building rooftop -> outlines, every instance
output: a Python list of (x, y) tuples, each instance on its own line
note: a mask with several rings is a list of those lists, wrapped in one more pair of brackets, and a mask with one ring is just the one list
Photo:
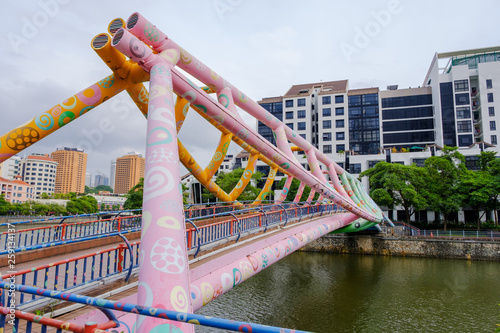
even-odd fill
[(460, 56), (471, 56), (479, 54), (481, 54), (493, 52), (500, 52), (500, 46), (494, 46), (496, 47), (492, 47), (480, 48), (472, 49), (456, 51), (449, 52), (437, 53), (438, 58), (440, 59), (453, 57)]
[(360, 95), (377, 93), (379, 92), (379, 88), (377, 87), (373, 87), (371, 88), (354, 89), (350, 89), (348, 92), (348, 96), (353, 96)]
[(293, 85), (287, 92), (283, 97), (302, 96), (310, 95), (313, 88), (321, 88), (320, 94), (324, 93), (325, 94), (338, 93), (347, 92), (347, 86), (348, 80), (341, 80), (337, 81), (333, 81), (312, 83), (307, 84)]
[(240, 151), (236, 157), (237, 158), (249, 157), (250, 155), (250, 153), (244, 150)]
[(283, 96), (278, 96), (280, 97), (268, 97), (264, 98), (260, 101), (258, 101), (258, 104), (269, 103), (273, 103), (282, 102), (283, 98)]
[(83, 150), (82, 149), (74, 148), (65, 147), (61, 148), (57, 148), (56, 151), (64, 150), (65, 151), (70, 151), (83, 152)]
[(51, 158), (50, 158), (48, 154), (45, 154), (45, 156), (35, 155), (31, 155), (27, 157), (27, 159), (34, 160), (39, 160), (52, 162), (56, 163), (58, 163)]

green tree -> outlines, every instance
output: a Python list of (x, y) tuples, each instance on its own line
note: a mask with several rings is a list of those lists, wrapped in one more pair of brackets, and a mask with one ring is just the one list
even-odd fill
[[(285, 199), (285, 201), (292, 201), (294, 200), (301, 182), (297, 179), (294, 178), (290, 186), (289, 190)], [(311, 189), (310, 187), (306, 185), (299, 201), (303, 202), (306, 201), (310, 193)], [(278, 184), (276, 188), (280, 190), (284, 187), (286, 181), (286, 177), (283, 177)], [(319, 198), (319, 194), (317, 192), (312, 200), (316, 200)]]
[(95, 194), (97, 194), (101, 191), (107, 191), (111, 193), (113, 193), (113, 189), (109, 186), (105, 185), (99, 185), (95, 187), (94, 186)]
[(107, 206), (103, 203), (101, 203), (100, 207), (100, 211), (104, 211), (106, 207)]
[(98, 211), (98, 204), (96, 199), (91, 196), (87, 195), (79, 198), (75, 198), (66, 203), (66, 209), (68, 213), (73, 214), (79, 214), (94, 213)]
[(185, 206), (188, 202), (189, 194), (189, 187), (183, 183), (181, 183), (183, 199), (183, 203)]
[[(218, 173), (216, 178), (215, 183), (228, 194), (233, 190), (240, 180), (245, 170), (241, 168), (238, 168), (228, 173), (220, 172)], [(252, 186), (252, 182), (258, 183), (264, 175), (260, 172), (255, 172), (252, 176), (250, 181), (241, 194), (236, 200), (242, 201), (246, 201), (255, 200), (260, 192), (261, 190), (253, 185)], [(204, 187), (202, 197), (209, 202), (215, 201), (215, 195), (211, 193)]]
[(0, 198), (0, 215), (6, 215), (10, 209), (10, 204), (6, 199), (5, 201), (4, 195), (1, 195)]
[(87, 194), (89, 194), (94, 193), (92, 188), (88, 187), (90, 186), (85, 185), (84, 193)]
[(360, 177), (368, 176), (370, 183), (370, 195), (377, 204), (381, 206), (386, 206), (391, 209), (401, 205), (404, 209), (406, 214), (406, 222), (410, 225), (410, 218), (416, 211), (427, 207), (426, 194), (424, 186), (426, 179), (424, 169), (413, 165), (409, 166), (384, 162), (379, 162), (373, 168), (366, 170), (360, 174)]
[(464, 164), (465, 159), (463, 155), (458, 152), (458, 148), (452, 148), (444, 146), (442, 156), (435, 156), (428, 158), (425, 162), (425, 168), (428, 178), (425, 182), (427, 196), (428, 208), (443, 215), (444, 227), (445, 231), (447, 228), (447, 223), (449, 214), (460, 211), (464, 197), (463, 194), (458, 191), (460, 176), (465, 171)]
[[(143, 201), (143, 197), (144, 179), (140, 178), (139, 182), (131, 189), (129, 191), (126, 196), (127, 196), (127, 200), (125, 202), (123, 206), (124, 209), (141, 209), (142, 207)], [(113, 208), (114, 210), (114, 206), (113, 204)]]

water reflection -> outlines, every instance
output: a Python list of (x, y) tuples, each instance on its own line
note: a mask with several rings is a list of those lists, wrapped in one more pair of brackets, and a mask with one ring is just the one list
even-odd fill
[[(255, 276), (198, 311), (199, 314), (318, 332), (492, 332), (500, 321), (500, 265), (496, 262), (474, 262), (454, 260), (344, 255), (299, 252), (293, 254)], [(224, 332), (216, 329), (197, 328), (195, 332)]]

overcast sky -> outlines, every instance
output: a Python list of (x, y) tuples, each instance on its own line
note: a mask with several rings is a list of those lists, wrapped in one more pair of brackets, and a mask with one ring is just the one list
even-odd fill
[[(137, 10), (176, 42), (255, 100), (282, 95), (294, 84), (349, 79), (350, 88), (381, 87), (396, 83), (403, 88), (421, 86), (434, 53), (493, 46), (498, 46), (500, 1), (484, 1), (294, 1), (205, 0), (151, 1), (2, 0), (0, 59), (0, 109), (2, 113), (1, 130), (5, 133), (108, 75), (110, 71), (90, 47), (91, 38), (107, 29), (108, 22), (117, 17), (127, 18)], [(86, 147), (88, 154), (87, 172), (94, 174), (99, 171), (109, 176), (110, 161), (131, 151), (144, 153), (146, 121), (127, 95), (123, 93), (24, 151), (50, 153), (58, 147)], [(192, 111), (179, 136), (203, 167), (210, 158), (220, 135)], [(104, 122), (112, 122), (112, 129), (104, 133), (94, 129)], [(233, 143), (232, 152), (240, 150)], [(85, 142), (93, 141), (88, 149)], [(248, 116), (247, 121), (254, 123)]]

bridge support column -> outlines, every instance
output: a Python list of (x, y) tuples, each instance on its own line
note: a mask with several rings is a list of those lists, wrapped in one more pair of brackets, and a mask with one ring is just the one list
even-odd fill
[[(184, 221), (183, 200), (180, 186), (180, 176), (173, 94), (172, 75), (170, 64), (165, 61), (159, 61), (150, 69), (149, 110), (147, 121), (146, 164), (145, 168), (143, 213), (138, 294), (138, 304), (148, 306), (170, 309), (182, 312), (192, 312), (189, 285), (189, 270), (186, 243), (186, 230)], [(167, 322), (163, 319), (147, 317), (140, 317), (137, 323), (138, 333), (155, 332), (194, 332), (193, 325), (175, 322)]]

